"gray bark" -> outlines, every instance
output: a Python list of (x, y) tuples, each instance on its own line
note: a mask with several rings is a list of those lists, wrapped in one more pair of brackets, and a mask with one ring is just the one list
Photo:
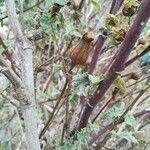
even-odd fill
[(5, 0), (8, 16), (13, 33), (17, 43), (18, 49), (20, 53), (21, 57), (21, 77), (23, 84), (23, 90), (25, 98), (26, 99), (28, 100), (28, 104), (22, 106), (22, 110), (24, 119), (25, 129), (26, 135), (27, 149), (30, 150), (40, 150), (40, 145), (38, 135), (37, 125), (36, 112), (35, 102), (34, 95), (34, 87), (33, 72), (32, 59), (33, 55), (32, 54), (33, 50), (28, 40), (23, 34), (20, 24), (17, 18), (17, 15), (15, 9), (15, 5), (14, 0)]

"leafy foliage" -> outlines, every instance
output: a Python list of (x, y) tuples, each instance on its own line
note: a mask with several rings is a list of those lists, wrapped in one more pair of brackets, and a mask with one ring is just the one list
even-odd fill
[(103, 75), (101, 76), (90, 75), (89, 73), (88, 77), (91, 83), (94, 84), (98, 84), (102, 81), (104, 80), (104, 76)]
[(95, 83), (95, 85), (99, 83), (104, 80), (104, 76), (102, 75), (103, 76), (99, 76), (91, 75), (86, 72), (82, 74), (78, 74), (73, 77), (73, 81), (72, 84), (73, 82), (74, 91), (76, 92), (73, 92), (78, 94), (76, 95), (83, 96), (81, 95), (87, 96), (90, 88), (91, 83), (92, 84), (94, 85)]
[(98, 0), (91, 0), (92, 5), (93, 4), (97, 11), (100, 11), (102, 7)]
[[(101, 12), (101, 10), (107, 9), (107, 5), (111, 2), (106, 1), (92, 0), (84, 4), (83, 9), (78, 10), (78, 7), (68, 0), (45, 0), (42, 4), (38, 5), (36, 0), (28, 2), (27, 7), (27, 11), (24, 12), (24, 17), (23, 24), (24, 34), (31, 39), (30, 40), (34, 48), (33, 54), (34, 64), (44, 64), (43, 67), (35, 78), (36, 82), (35, 87), (37, 111), (37, 115), (39, 126), (43, 125), (43, 123), (55, 106), (63, 88), (65, 78), (66, 78), (64, 69), (70, 68), (69, 58), (66, 52), (79, 41), (89, 26), (90, 27), (95, 27), (96, 33), (98, 35), (103, 34), (107, 35), (105, 45), (104, 43), (102, 58), (98, 60), (97, 67), (94, 73), (100, 70), (101, 64), (105, 64), (105, 59), (110, 58), (114, 55), (117, 49), (120, 45), (132, 23), (135, 16), (125, 16), (121, 13), (124, 6), (120, 9), (116, 15), (111, 16), (112, 22), (107, 23), (100, 28), (104, 21), (101, 21), (101, 18), (106, 18), (105, 13)], [(107, 108), (100, 115), (100, 119), (97, 119), (97, 122), (93, 124), (89, 122), (86, 128), (77, 133), (76, 140), (68, 139), (68, 135), (67, 130), (64, 137), (64, 145), (60, 147), (60, 142), (61, 132), (58, 131), (58, 125), (62, 126), (64, 123), (67, 107), (65, 103), (67, 99), (69, 103), (68, 123), (78, 108), (79, 101), (82, 96), (84, 96), (86, 100), (92, 97), (95, 90), (105, 79), (104, 75), (96, 76), (98, 75), (91, 75), (86, 72), (82, 71), (77, 67), (76, 70), (71, 73), (72, 78), (70, 80), (71, 84), (67, 86), (68, 93), (65, 91), (63, 96), (61, 97), (61, 101), (54, 116), (49, 132), (46, 136), (48, 144), (52, 145), (59, 150), (75, 150), (90, 149), (87, 145), (91, 137), (99, 131), (101, 126), (103, 127), (108, 122), (113, 121), (122, 115), (125, 109), (125, 103), (131, 100), (126, 94), (127, 89), (126, 86), (130, 80), (126, 83), (120, 75), (114, 82), (114, 85), (118, 92), (115, 98), (121, 102), (121, 104), (116, 101), (111, 101)], [(140, 140), (134, 136), (139, 124), (139, 123), (130, 110), (124, 118), (125, 125), (123, 131), (119, 131), (119, 124), (117, 127), (112, 133), (112, 137), (109, 139), (113, 141), (113, 145), (119, 142), (123, 139), (127, 140), (129, 144), (136, 143)], [(13, 121), (8, 122), (11, 108), (14, 107), (8, 99), (13, 99), (14, 90), (12, 84), (5, 79), (7, 82), (3, 83), (0, 75), (1, 88), (0, 86), (0, 107), (6, 111), (1, 110), (0, 114), (0, 118), (6, 120), (3, 125), (13, 122)], [(13, 52), (13, 63), (17, 71), (20, 73), (20, 61), (21, 63), (20, 55), (16, 47), (16, 42), (10, 29), (8, 19), (3, 19), (1, 22), (1, 26), (5, 26), (8, 30), (4, 36), (4, 42), (7, 48), (11, 48)], [(134, 89), (136, 93), (146, 88), (148, 84), (146, 80), (142, 81), (142, 82), (135, 84)], [(18, 141), (23, 134), (19, 132), (14, 135), (11, 132), (12, 144), (18, 145)], [(4, 4), (4, 0), (0, 0), (0, 15), (6, 17), (7, 11)], [(149, 52), (140, 58), (143, 65), (150, 65)], [(125, 4), (129, 7), (137, 6), (140, 2), (136, 0), (128, 1), (130, 0), (125, 0)], [(9, 143), (2, 141), (0, 144), (0, 149), (4, 150), (8, 149)], [(62, 8), (57, 12), (56, 12), (54, 21), (51, 19), (54, 14), (53, 9), (57, 4)], [(102, 101), (92, 113), (91, 118), (96, 115), (98, 110), (104, 105)], [(19, 20), (20, 2), (21, 1), (15, 0), (16, 8)], [(111, 87), (110, 91), (104, 95), (104, 102), (111, 96), (113, 96)], [(15, 120), (15, 130), (20, 129), (19, 122), (15, 117), (13, 120)], [(142, 71), (142, 78), (146, 75), (144, 67), (140, 68), (138, 64), (138, 66)], [(5, 50), (1, 44), (0, 46), (0, 59), (2, 57), (1, 53)], [(13, 69), (11, 62), (4, 57), (9, 66)], [(143, 32), (148, 33), (150, 27), (145, 27)], [(57, 135), (50, 138), (52, 132), (57, 132)], [(139, 54), (140, 54), (146, 49), (142, 47)], [(19, 115), (15, 112), (19, 116), (23, 116), (20, 113), (20, 109), (17, 109)], [(62, 60), (64, 61), (67, 66), (62, 66)], [(46, 91), (43, 92), (43, 87), (47, 87)], [(63, 58), (57, 59), (61, 54)], [(91, 47), (91, 57), (93, 52)], [(133, 50), (134, 53), (139, 51)], [(2, 93), (6, 98), (1, 96)], [(12, 130), (13, 127), (8, 127)], [(1, 73), (4, 71), (0, 69)], [(54, 145), (56, 141), (58, 144)], [(145, 110), (146, 106), (143, 107)], [(139, 107), (137, 106), (137, 111)]]
[(117, 132), (113, 131), (112, 134), (113, 134), (113, 138), (112, 139), (119, 141), (123, 139), (127, 140), (129, 143), (137, 143), (138, 142), (136, 138), (135, 138), (133, 133), (128, 131), (123, 131), (119, 133), (120, 132)]
[(68, 0), (55, 0), (54, 2), (60, 5), (64, 5), (68, 3), (70, 1)]
[[(131, 130), (130, 132), (130, 127), (128, 130), (120, 131), (118, 131), (118, 132), (114, 130), (110, 133), (112, 133), (112, 139), (111, 137), (110, 142), (112, 142), (112, 143), (117, 140), (118, 142), (124, 139), (128, 141), (130, 143), (128, 144), (134, 143), (138, 143), (138, 141), (135, 137), (135, 135), (134, 135), (136, 130)], [(123, 114), (124, 110), (124, 104), (122, 103), (120, 107), (113, 107), (108, 113), (108, 117), (110, 120), (114, 120), (118, 117), (119, 117)], [(124, 119), (125, 124), (131, 127), (133, 128), (131, 129), (136, 129), (136, 128), (138, 124), (138, 123), (135, 118), (132, 112), (130, 110), (126, 115)]]
[(88, 95), (89, 87), (90, 81), (89, 83), (88, 74), (86, 73), (82, 73), (84, 74), (78, 74), (73, 77), (73, 83), (72, 81), (74, 89), (74, 93), (78, 93), (76, 94), (80, 96), (82, 95), (87, 96)]
[(136, 127), (138, 124), (132, 112), (130, 110), (125, 117), (125, 123), (130, 126), (134, 128), (136, 128)]
[(67, 36), (68, 35), (73, 35), (77, 37), (81, 37), (82, 36), (80, 32), (78, 32), (77, 28), (74, 24), (73, 22), (69, 22), (69, 21), (65, 23), (66, 27), (66, 31), (65, 35)]
[(77, 134), (77, 139), (73, 144), (69, 143), (65, 143), (60, 149), (61, 150), (75, 150), (77, 149), (82, 150), (84, 148), (88, 148), (87, 144), (88, 146), (88, 143), (89, 137), (92, 132), (96, 133), (99, 129), (100, 128), (98, 124), (95, 123), (91, 124), (93, 123), (89, 123), (89, 125), (85, 128), (84, 128), (79, 132)]
[(0, 149), (3, 150), (8, 150), (9, 148), (9, 142), (8, 141), (6, 142), (0, 143)]
[(122, 102), (120, 106), (115, 106), (110, 109), (107, 113), (108, 119), (112, 121), (113, 120), (119, 117), (123, 114), (125, 106), (126, 105)]

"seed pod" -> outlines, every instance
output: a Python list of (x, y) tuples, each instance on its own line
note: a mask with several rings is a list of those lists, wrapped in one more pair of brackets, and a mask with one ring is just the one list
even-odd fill
[(135, 80), (139, 80), (141, 76), (141, 73), (135, 73), (135, 72), (131, 74), (131, 78)]
[(137, 0), (125, 0), (123, 9), (122, 10), (123, 15), (125, 16), (129, 16), (129, 17), (134, 15), (136, 12), (139, 5), (139, 1)]
[(123, 28), (118, 28), (112, 33), (112, 37), (117, 41), (119, 42), (124, 40), (125, 37), (128, 30), (128, 28), (126, 27), (121, 27)]
[(106, 24), (112, 26), (116, 26), (118, 24), (118, 20), (115, 15), (111, 14), (106, 18)]
[(94, 39), (94, 30), (93, 28), (89, 28), (88, 32), (85, 33), (82, 38), (78, 43), (77, 45), (73, 46), (70, 50), (70, 56), (71, 62), (73, 66), (80, 65), (84, 66), (85, 65), (87, 60), (88, 60), (90, 47), (91, 43)]
[(125, 6), (122, 11), (123, 15), (126, 16), (133, 16), (137, 10), (137, 7), (132, 5), (133, 6)]

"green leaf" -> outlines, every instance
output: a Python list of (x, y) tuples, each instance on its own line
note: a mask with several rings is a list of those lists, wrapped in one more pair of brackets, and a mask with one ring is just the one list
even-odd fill
[(45, 8), (47, 9), (53, 4), (53, 0), (46, 0), (45, 3)]
[(117, 133), (113, 132), (114, 135), (115, 133), (116, 139), (123, 140), (121, 139), (125, 139), (130, 143), (138, 143), (137, 139), (135, 138), (132, 132), (124, 131), (120, 133)]
[(97, 84), (104, 80), (104, 76), (100, 76), (90, 75), (89, 73), (88, 77), (89, 79), (92, 83), (93, 84)]
[(0, 7), (3, 5), (4, 1), (5, 0), (0, 0)]
[(71, 32), (70, 31), (70, 35), (73, 35), (77, 37), (81, 37), (82, 36), (81, 33), (75, 30)]
[(65, 35), (73, 35), (79, 37), (81, 37), (82, 36), (80, 32), (77, 31), (77, 26), (76, 28), (73, 22), (66, 21), (65, 25), (66, 27), (66, 31)]
[(40, 23), (43, 28), (43, 29), (47, 29), (51, 27), (50, 24), (50, 17), (49, 13), (45, 12), (44, 12), (40, 20)]
[(144, 81), (142, 81), (137, 84), (137, 89), (139, 90), (143, 90), (147, 87), (147, 83), (146, 80)]
[(63, 70), (63, 65), (61, 64), (53, 64), (53, 68), (55, 72), (59, 72), (57, 71)]
[(116, 47), (119, 43), (111, 37), (109, 37), (108, 40), (107, 48), (109, 49), (112, 48)]
[(87, 96), (89, 92), (90, 88), (89, 86), (80, 86), (78, 91), (77, 94), (79, 96)]
[(105, 33), (110, 34), (112, 31), (112, 27), (108, 25), (104, 27), (101, 27), (99, 30), (102, 32), (107, 32)]
[(62, 5), (66, 5), (69, 1), (70, 0), (55, 0), (54, 2), (58, 4), (64, 6)]
[(79, 73), (73, 77), (73, 86), (79, 88), (77, 87), (81, 85), (85, 85), (89, 84), (88, 73), (86, 72), (87, 73), (79, 74)]
[(115, 80), (114, 83), (115, 87), (121, 91), (121, 92), (125, 92), (126, 90), (126, 86), (125, 81), (120, 77), (122, 76), (118, 76)]
[(86, 96), (87, 96), (89, 92), (90, 87), (89, 86), (90, 82), (88, 78), (88, 73), (86, 72), (87, 73), (79, 74), (75, 75), (73, 78), (73, 82), (72, 82), (74, 89), (73, 89), (75, 94), (76, 92), (78, 96), (83, 96), (81, 95)]
[(102, 7), (99, 1), (100, 0), (91, 0), (92, 5), (93, 4), (97, 11), (100, 11)]
[(64, 144), (64, 145), (60, 147), (60, 150), (71, 150), (73, 147), (73, 145), (69, 143), (68, 143)]
[(9, 142), (7, 141), (5, 142), (1, 142), (0, 145), (0, 150), (9, 150)]
[(89, 138), (88, 133), (86, 128), (82, 129), (77, 135), (77, 139), (78, 143), (77, 141), (78, 145), (86, 145), (88, 142), (88, 136)]
[[(83, 145), (85, 149), (88, 144), (89, 136), (89, 131), (87, 128), (81, 129), (81, 131), (77, 133), (77, 140), (75, 140), (73, 144), (69, 143), (68, 142), (61, 147), (60, 150), (83, 150)], [(57, 149), (59, 150), (59, 148)]]
[(78, 95), (75, 93), (73, 91), (70, 97), (71, 103), (72, 108), (75, 109), (77, 105), (78, 99)]
[(59, 28), (64, 27), (65, 23), (65, 19), (62, 13), (59, 13), (56, 18), (55, 25)]
[(143, 65), (150, 65), (150, 52), (147, 52), (147, 53), (141, 56), (141, 60)]
[(113, 120), (118, 117), (119, 117), (123, 114), (124, 110), (125, 104), (122, 102), (120, 106), (116, 107), (118, 106), (115, 106), (109, 110), (107, 114), (108, 114), (108, 118), (111, 120)]
[(86, 72), (82, 74), (78, 74), (73, 77), (73, 82), (74, 92), (75, 90), (78, 96), (83, 96), (81, 95), (86, 96), (87, 96), (90, 90), (90, 83), (94, 84), (98, 84), (99, 83), (103, 80), (104, 80), (104, 77), (102, 76), (96, 76), (90, 75)]
[(132, 114), (130, 110), (126, 115), (125, 118), (125, 122), (126, 124), (132, 126), (130, 127), (134, 127), (134, 128), (138, 125), (136, 120), (133, 114), (133, 112)]
[(100, 125), (99, 125), (95, 123), (91, 123), (90, 121), (89, 126), (91, 131), (97, 133), (99, 130), (100, 129)]

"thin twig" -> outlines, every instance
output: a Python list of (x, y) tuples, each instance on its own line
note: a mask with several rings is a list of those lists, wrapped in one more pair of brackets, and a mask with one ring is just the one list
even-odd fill
[(54, 108), (52, 113), (49, 118), (41, 132), (40, 131), (39, 138), (41, 138), (43, 136), (50, 125), (51, 121), (52, 120), (58, 106), (65, 92), (66, 88), (68, 84), (68, 79), (66, 79), (65, 83), (59, 98), (57, 101), (57, 102)]
[(10, 81), (15, 87), (16, 88), (21, 88), (19, 87), (23, 85), (22, 84), (21, 80), (14, 72), (8, 65), (6, 61), (4, 59), (0, 58), (0, 65), (2, 68), (0, 72), (4, 74)]
[(0, 46), (1, 44), (4, 49), (4, 52), (3, 50), (2, 55), (5, 55), (8, 60), (10, 61), (12, 70), (13, 70), (15, 74), (19, 77), (20, 77), (20, 76), (15, 67), (14, 64), (15, 63), (12, 58), (12, 54), (13, 54), (8, 48), (5, 44), (1, 36), (0, 39)]
[(37, 73), (44, 71), (44, 67), (45, 67), (51, 64), (55, 61), (57, 61), (61, 59), (63, 57), (59, 55), (60, 56), (57, 55), (55, 56), (53, 56), (44, 62), (43, 62), (40, 64), (35, 65), (35, 67), (34, 72)]
[(115, 97), (118, 92), (119, 91), (115, 89), (113, 93), (112, 94), (111, 98), (104, 104), (95, 117), (92, 121), (93, 124), (104, 109), (105, 109), (112, 100), (114, 100)]
[(127, 88), (128, 88), (137, 84), (138, 83), (139, 83), (145, 80), (150, 78), (150, 75), (145, 76), (147, 77), (142, 78), (142, 79), (137, 81), (132, 84), (128, 85)]
[(81, 11), (84, 5), (85, 1), (86, 0), (81, 0), (79, 6), (78, 7), (78, 11)]
[(150, 47), (147, 48), (147, 49), (143, 51), (140, 55), (137, 55), (132, 58), (126, 62), (126, 67), (133, 63), (134, 62), (139, 58), (145, 54), (150, 51)]
[[(63, 127), (61, 139), (61, 145), (65, 144), (64, 143), (64, 139), (65, 131), (67, 133), (68, 124), (69, 110), (69, 90), (70, 90), (68, 86), (68, 91), (66, 92), (68, 92), (65, 102), (66, 100), (66, 106), (65, 117), (65, 121)], [(68, 85), (69, 85), (69, 84), (68, 83)]]
[[(66, 80), (63, 88), (58, 100), (57, 101), (57, 102), (54, 108), (52, 113), (49, 118), (41, 132), (40, 131), (39, 138), (41, 138), (43, 136), (50, 125), (56, 111), (57, 107), (58, 107), (65, 92), (69, 81), (68, 77), (66, 75)], [(71, 74), (71, 72), (73, 68), (71, 65), (69, 72), (68, 70), (68, 74)]]
[(112, 5), (110, 11), (111, 14), (116, 14), (116, 13), (120, 8), (122, 4), (124, 1), (125, 0), (113, 0)]
[(52, 76), (53, 77), (55, 73), (53, 71), (53, 73), (50, 71), (49, 75), (46, 81), (43, 85), (43, 92), (45, 93), (47, 91), (50, 84), (52, 80)]

